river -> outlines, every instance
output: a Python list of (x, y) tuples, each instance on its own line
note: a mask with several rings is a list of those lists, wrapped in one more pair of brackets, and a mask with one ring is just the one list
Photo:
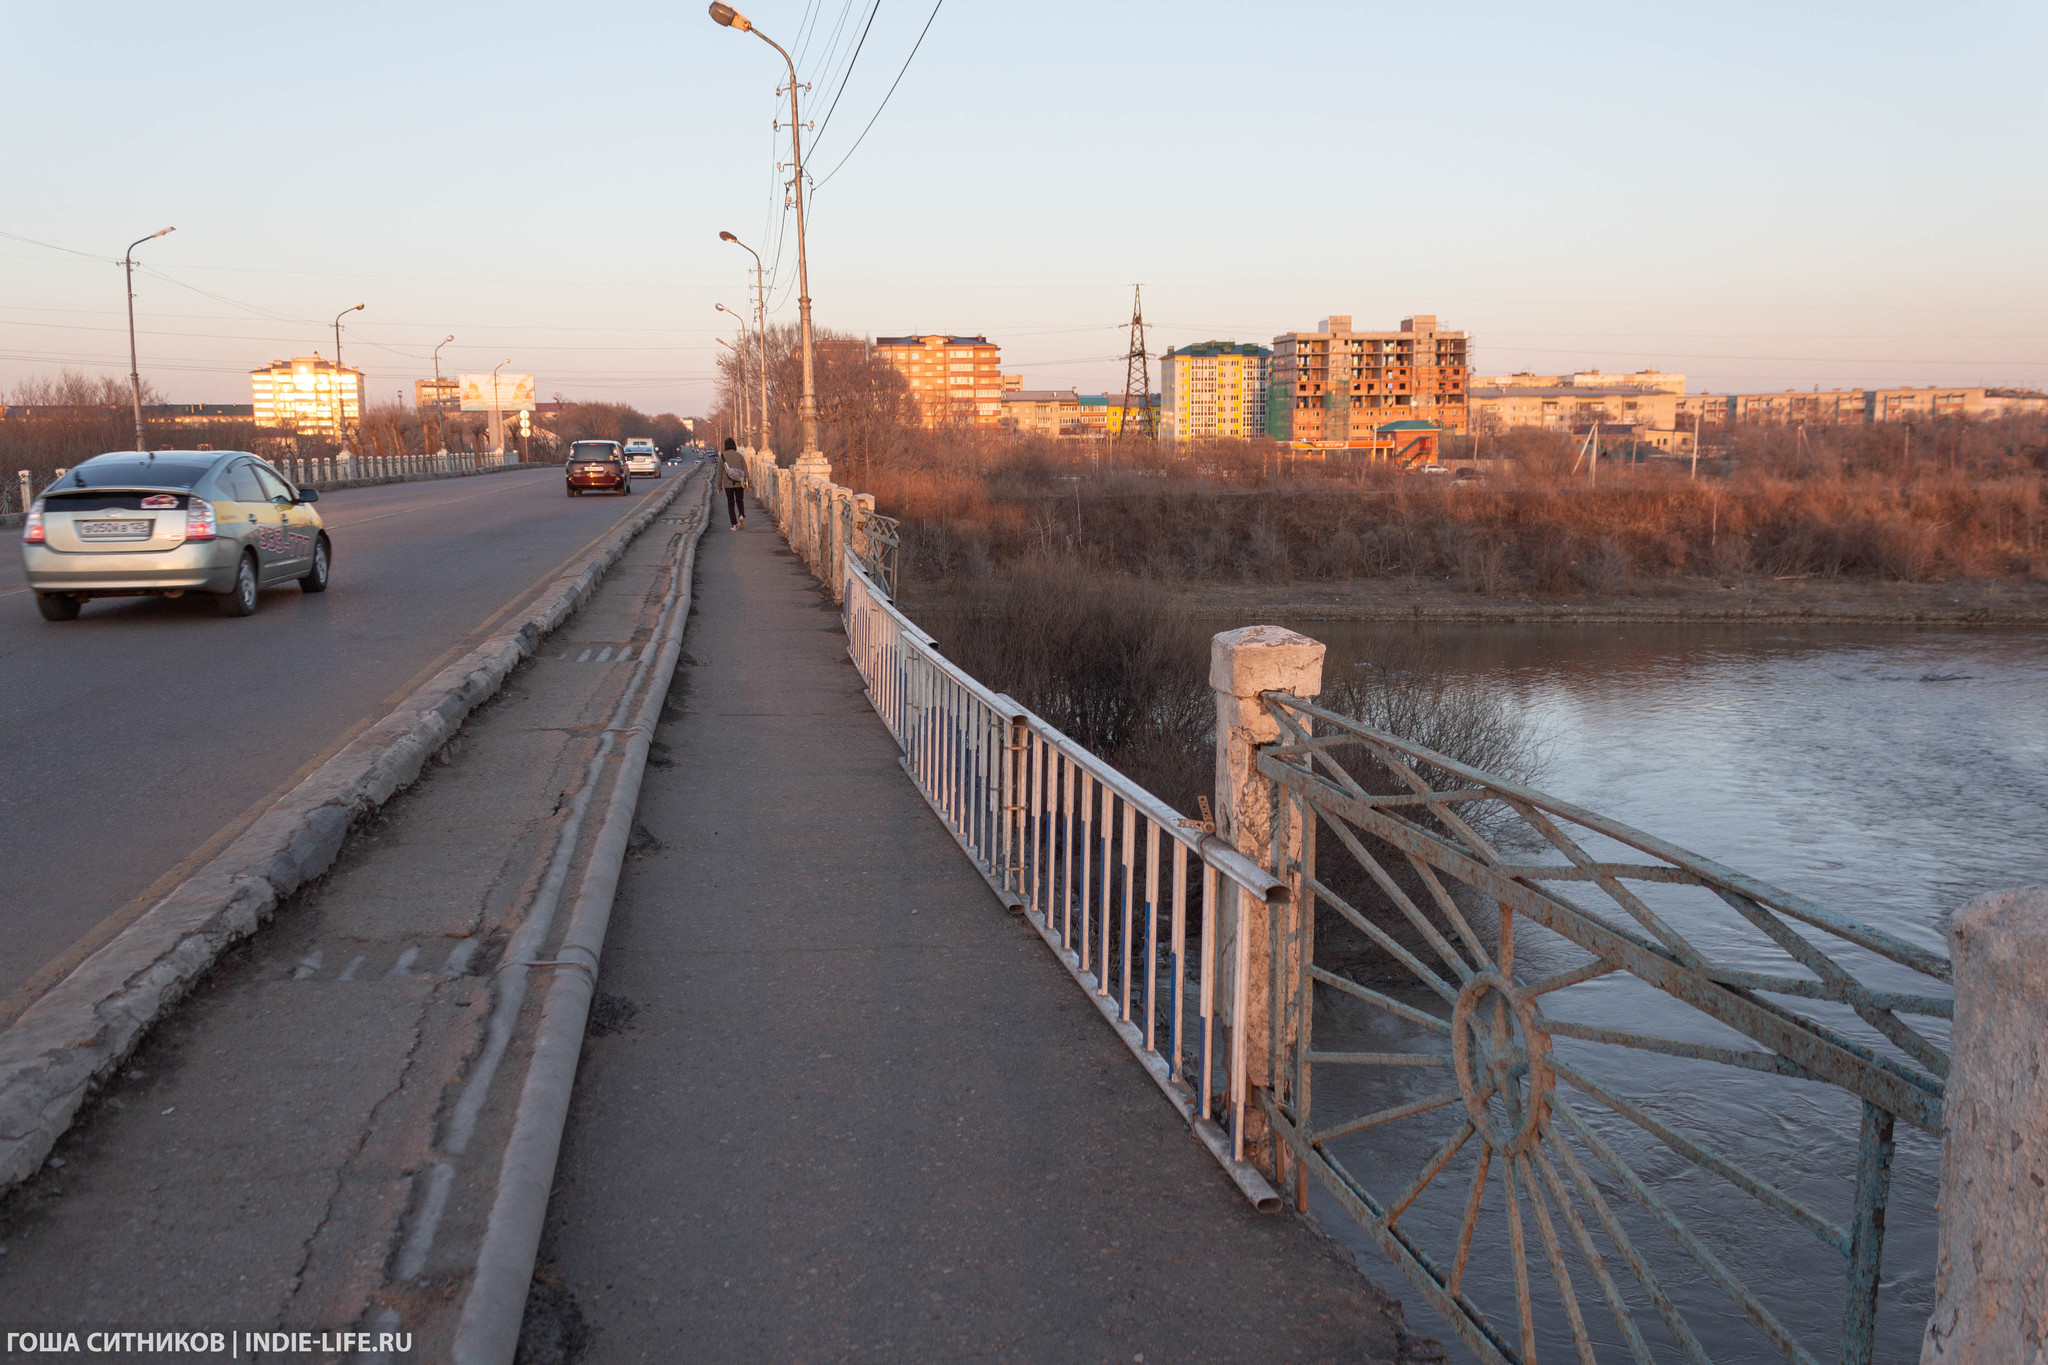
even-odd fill
[[(1424, 648), (1436, 667), (1496, 689), (1539, 730), (1545, 757), (1538, 787), (1940, 952), (1949, 914), (1978, 894), (2048, 881), (2048, 633), (1773, 626), (1429, 626), (1404, 642), (1385, 626), (1290, 621), (1347, 658), (1371, 658), (1391, 642)], [(1860, 1108), (1832, 1086), (1612, 1049), (1602, 1078), (1653, 1114), (1715, 1147), (1844, 1226), (1850, 1222)], [(1595, 1124), (1820, 1360), (1833, 1360), (1841, 1321), (1845, 1259), (1808, 1233), (1602, 1110)], [(1901, 1121), (1885, 1252), (1876, 1360), (1914, 1360), (1932, 1297), (1939, 1144)], [(1623, 1220), (1715, 1360), (1775, 1359), (1775, 1352), (1639, 1210)], [(1630, 979), (1606, 978), (1544, 1000), (1555, 1017), (1721, 1042), (1742, 1041)], [(1462, 1111), (1454, 1107), (1434, 1127), (1396, 1123), (1344, 1140), (1342, 1158), (1382, 1199), (1398, 1192)], [(1363, 1112), (1443, 1087), (1443, 1071), (1318, 1067), (1317, 1114)], [(1318, 1049), (1423, 1050), (1442, 1043), (1379, 1011), (1324, 991), (1315, 1022)], [(1512, 1338), (1515, 1297), (1500, 1220), (1482, 1218), (1467, 1286)], [(1448, 1261), (1474, 1163), (1462, 1159), (1402, 1223)], [(1531, 1225), (1529, 1271), (1544, 1358), (1572, 1356), (1558, 1295)], [(1400, 1282), (1378, 1247), (1325, 1198), (1317, 1215), (1383, 1282)], [(1627, 1355), (1581, 1261), (1571, 1264), (1600, 1359)], [(1680, 923), (1717, 960), (1743, 956), (1742, 929)], [(1643, 1311), (1644, 1332), (1659, 1359), (1677, 1356), (1662, 1324)], [(1418, 1293), (1403, 1295), (1418, 1328), (1433, 1316)], [(1895, 971), (1884, 983), (1923, 990), (1928, 983)], [(1915, 1021), (1945, 1047), (1946, 1021)], [(1627, 1200), (1616, 1181), (1601, 1180), (1610, 1198)], [(1344, 856), (1326, 835), (1321, 856)], [(1501, 1213), (1497, 1180), (1486, 1207)]]

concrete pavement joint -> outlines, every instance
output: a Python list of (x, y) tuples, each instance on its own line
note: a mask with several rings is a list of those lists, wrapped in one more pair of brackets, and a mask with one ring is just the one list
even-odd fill
[(91, 1093), (229, 946), (253, 932), (295, 892), (330, 869), (349, 831), (418, 777), (426, 762), (457, 732), (472, 709), (497, 692), (511, 672), (583, 603), (634, 539), (680, 495), (689, 480), (681, 478), (653, 496), (592, 555), (541, 593), (516, 626), (495, 636), (443, 670), (278, 801), (228, 846), (92, 955), (0, 1032), (0, 1192), (33, 1175)]

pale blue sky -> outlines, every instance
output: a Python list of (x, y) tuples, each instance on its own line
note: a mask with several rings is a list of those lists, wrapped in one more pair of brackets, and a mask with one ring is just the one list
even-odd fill
[[(2048, 268), (2042, 252), (2048, 143), (2048, 5), (1387, 5), (945, 1), (900, 87), (856, 154), (816, 195), (810, 246), (817, 321), (859, 333), (984, 332), (1032, 387), (1119, 388), (1131, 282), (1143, 281), (1154, 348), (1213, 336), (1256, 341), (1342, 311), (1364, 328), (1422, 311), (1472, 332), (1479, 371), (1677, 368), (1707, 389), (1916, 382), (2048, 384)], [(10, 0), (4, 25), (10, 75), (0, 87), (0, 231), (95, 254), (91, 261), (0, 237), (0, 388), (61, 365), (126, 374), (120, 248), (167, 223), (179, 231), (137, 253), (165, 275), (137, 278), (143, 372), (182, 401), (248, 401), (247, 369), (333, 344), (328, 319), (355, 301), (344, 353), (386, 398), (425, 373), (432, 344), (453, 331), (443, 369), (532, 369), (542, 390), (692, 413), (707, 407), (717, 302), (744, 307), (748, 257), (715, 237), (727, 227), (772, 257), (783, 215), (774, 169), (779, 58), (760, 41), (713, 25), (698, 0), (571, 7), (530, 3), (76, 5)], [(931, 0), (884, 0), (810, 166), (821, 183), (854, 143), (932, 12)], [(755, 0), (745, 11), (795, 51), (821, 122), (870, 0)], [(774, 294), (778, 320), (795, 317), (793, 231)]]

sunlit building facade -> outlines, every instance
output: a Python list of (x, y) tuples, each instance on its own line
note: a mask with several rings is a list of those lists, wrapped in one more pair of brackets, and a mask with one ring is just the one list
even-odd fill
[(932, 334), (877, 338), (873, 349), (904, 375), (925, 426), (967, 425), (997, 427), (1004, 421), (1004, 379), (1000, 369), (1000, 347), (983, 337)]
[(251, 373), (254, 420), (258, 426), (292, 430), (299, 434), (337, 440), (361, 421), (364, 397), (364, 381), (362, 372), (327, 361), (317, 355), (276, 362)]
[(1211, 438), (1246, 438), (1264, 435), (1271, 350), (1259, 345), (1212, 341), (1168, 349), (1161, 363), (1161, 406), (1159, 436), (1171, 441)]

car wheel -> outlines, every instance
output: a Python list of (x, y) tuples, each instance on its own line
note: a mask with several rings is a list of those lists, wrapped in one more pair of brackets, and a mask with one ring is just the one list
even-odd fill
[(577, 495), (578, 490), (572, 487), (566, 488), (566, 496), (574, 498), (573, 497)]
[(311, 570), (298, 581), (304, 593), (321, 593), (327, 590), (331, 563), (331, 551), (328, 539), (323, 535), (316, 537), (316, 541)]
[(75, 620), (81, 612), (82, 598), (72, 594), (36, 593), (36, 597), (39, 610), (44, 619), (50, 621), (66, 621)]
[(218, 606), (223, 615), (239, 617), (249, 616), (256, 610), (258, 597), (258, 571), (254, 554), (245, 552), (239, 562), (233, 589), (218, 598)]

